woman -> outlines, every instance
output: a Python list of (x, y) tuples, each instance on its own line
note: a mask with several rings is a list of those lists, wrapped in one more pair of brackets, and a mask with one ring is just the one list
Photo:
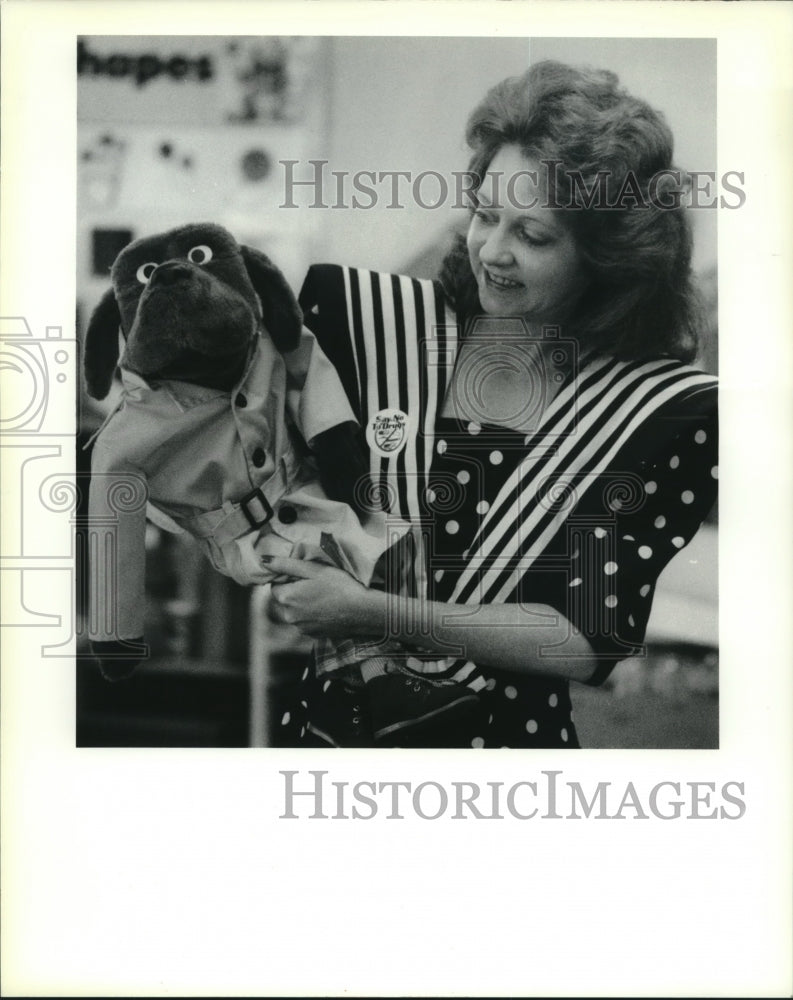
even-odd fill
[[(473, 152), (474, 197), (467, 239), (448, 254), (437, 291), (455, 311), (460, 337), (447, 352), (448, 378), (437, 383), (437, 402), (421, 410), (432, 414), (432, 460), (418, 470), (422, 524), (430, 526), (428, 600), (392, 597), (361, 587), (338, 570), (293, 560), (275, 560), (272, 569), (293, 579), (273, 588), (274, 614), (312, 636), (389, 636), (435, 654), (439, 661), (411, 661), (418, 690), (423, 672), (464, 684), (478, 692), (482, 711), (470, 730), (449, 733), (430, 719), (418, 746), (577, 747), (568, 682), (601, 683), (619, 659), (640, 652), (658, 574), (693, 536), (716, 498), (716, 380), (688, 366), (697, 349), (695, 300), (690, 273), (691, 239), (679, 174), (672, 169), (672, 134), (659, 114), (621, 89), (615, 75), (546, 62), (493, 88), (468, 119), (467, 138)], [(337, 683), (316, 684), (308, 671), (299, 710), (290, 714), (304, 744), (369, 745), (371, 740), (364, 699)], [(361, 396), (383, 372), (366, 369), (356, 348), (340, 347), (327, 332), (319, 337), (344, 376), (355, 367)], [(372, 284), (381, 360), (387, 356), (389, 323), (379, 323), (381, 276)], [(428, 295), (406, 308), (401, 286), (394, 285), (397, 316), (412, 315)], [(349, 308), (349, 342), (362, 341), (358, 311)], [(345, 272), (346, 288), (370, 278)], [(421, 452), (427, 422), (414, 436)], [(311, 306), (310, 280), (302, 304)]]

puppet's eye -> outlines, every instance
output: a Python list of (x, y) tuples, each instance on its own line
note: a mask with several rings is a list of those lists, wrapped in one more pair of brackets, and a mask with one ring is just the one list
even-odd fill
[(139, 267), (136, 272), (136, 277), (139, 282), (143, 284), (147, 284), (158, 264), (151, 262), (147, 262)]
[(190, 262), (200, 265), (208, 263), (213, 257), (213, 253), (210, 247), (206, 245), (200, 245), (193, 248), (188, 252), (187, 257)]

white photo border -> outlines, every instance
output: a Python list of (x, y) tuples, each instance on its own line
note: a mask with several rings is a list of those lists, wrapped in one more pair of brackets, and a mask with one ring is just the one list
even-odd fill
[[(745, 173), (746, 205), (719, 218), (721, 448), (720, 506), (721, 732), (719, 751), (486, 752), (142, 751), (74, 749), (74, 668), (68, 659), (42, 659), (35, 628), (3, 627), (2, 726), (4, 992), (8, 995), (454, 995), (661, 995), (786, 996), (791, 992), (791, 708), (790, 544), (793, 339), (791, 335), (791, 112), (793, 9), (790, 5), (627, 2), (507, 3), (474, 2), (214, 3), (6, 1), (2, 41), (3, 148), (0, 317), (23, 315), (35, 334), (60, 326), (67, 342), (74, 331), (76, 37), (85, 34), (199, 34), (437, 34), (716, 38), (718, 47), (718, 164)], [(326, 770), (328, 782), (546, 783), (549, 770), (590, 790), (602, 781), (643, 794), (659, 782), (704, 783), (740, 785), (741, 818), (642, 820), (564, 822), (551, 819), (455, 822), (446, 815), (431, 823), (410, 810), (397, 822), (384, 809), (370, 821), (284, 820), (284, 770)], [(3, 603), (17, 603), (23, 559), (12, 531), (26, 511), (18, 481), (6, 476), (21, 454), (3, 442)], [(61, 608), (71, 606), (67, 574), (43, 560), (39, 571)], [(73, 437), (49, 427), (37, 442), (73, 465)], [(63, 395), (63, 427), (73, 420), (72, 403)]]

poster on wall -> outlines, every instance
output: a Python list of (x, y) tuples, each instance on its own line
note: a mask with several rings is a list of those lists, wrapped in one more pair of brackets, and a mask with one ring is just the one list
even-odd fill
[(114, 109), (117, 119), (126, 123), (200, 125), (245, 124), (251, 126), (301, 123), (312, 113), (313, 90), (320, 55), (318, 39), (307, 36), (204, 36), (178, 35), (168, 39), (154, 36), (92, 36), (77, 39), (77, 74), (80, 85), (80, 116), (85, 120), (106, 120), (109, 110)]

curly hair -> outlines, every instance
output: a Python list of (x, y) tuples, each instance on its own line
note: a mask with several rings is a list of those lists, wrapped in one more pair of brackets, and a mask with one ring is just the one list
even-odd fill
[[(611, 71), (575, 68), (558, 62), (542, 61), (519, 77), (509, 78), (492, 88), (469, 117), (465, 136), (473, 154), (469, 166), (475, 194), (495, 154), (504, 145), (518, 146), (526, 157), (554, 167), (548, 172), (549, 202), (564, 211), (590, 282), (564, 332), (578, 337), (585, 348), (629, 360), (666, 354), (688, 362), (696, 356), (700, 318), (691, 272), (692, 230), (683, 202), (684, 183), (672, 164), (673, 137), (663, 115), (627, 93)], [(439, 278), (464, 327), (482, 310), (464, 239), (459, 237), (445, 259)], [(602, 198), (604, 180), (611, 195), (606, 209), (594, 197)]]

